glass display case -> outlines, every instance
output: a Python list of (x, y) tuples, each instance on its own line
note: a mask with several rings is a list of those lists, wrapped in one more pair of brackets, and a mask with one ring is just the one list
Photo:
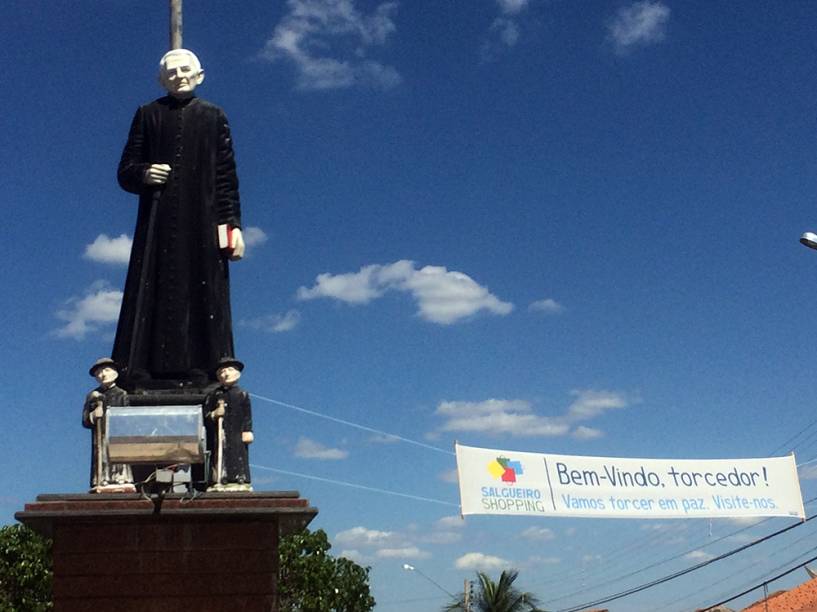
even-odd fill
[(205, 433), (201, 406), (179, 405), (175, 406), (111, 407), (106, 411), (105, 445), (110, 463), (142, 464), (197, 463), (205, 463)]

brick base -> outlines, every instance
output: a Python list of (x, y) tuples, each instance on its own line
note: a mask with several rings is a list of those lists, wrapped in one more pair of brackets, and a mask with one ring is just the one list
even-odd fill
[(305, 527), (317, 513), (297, 492), (271, 492), (267, 493), (204, 493), (192, 500), (170, 494), (159, 506), (137, 495), (42, 495), (15, 516), (18, 520), (53, 539), (54, 579), (53, 595), (56, 612), (174, 612), (180, 610), (195, 610), (205, 612), (275, 612), (277, 608), (278, 544), (280, 537)]

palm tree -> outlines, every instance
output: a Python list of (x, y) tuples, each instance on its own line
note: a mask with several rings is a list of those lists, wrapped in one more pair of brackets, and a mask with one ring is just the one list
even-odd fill
[(503, 570), (498, 581), (494, 582), (487, 574), (477, 571), (478, 589), (472, 600), (468, 609), (466, 609), (464, 594), (456, 601), (449, 604), (443, 608), (443, 612), (546, 612), (538, 607), (538, 599), (530, 593), (521, 591), (512, 585), (518, 576), (518, 570)]

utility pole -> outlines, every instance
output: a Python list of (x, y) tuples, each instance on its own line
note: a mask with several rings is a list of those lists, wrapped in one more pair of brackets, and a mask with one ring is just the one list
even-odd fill
[(182, 48), (182, 0), (170, 0), (170, 49), (173, 50)]

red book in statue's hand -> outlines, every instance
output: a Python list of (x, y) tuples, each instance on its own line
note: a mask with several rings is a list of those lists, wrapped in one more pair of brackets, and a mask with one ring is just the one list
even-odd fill
[(217, 226), (218, 234), (218, 240), (220, 249), (232, 252), (232, 245), (233, 227), (226, 224), (221, 224)]

